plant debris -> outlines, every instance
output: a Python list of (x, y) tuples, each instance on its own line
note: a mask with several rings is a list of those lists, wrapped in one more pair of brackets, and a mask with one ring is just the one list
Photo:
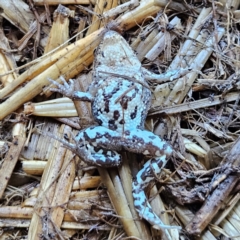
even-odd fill
[[(1, 11), (0, 46), (0, 100), (0, 193), (1, 197), (0, 216), (1, 239), (183, 239), (204, 239), (235, 238), (240, 235), (239, 174), (239, 110), (240, 89), (238, 79), (239, 57), (239, 1), (193, 1), (133, 0), (129, 1), (77, 0), (14, 0), (10, 1), (2, 0), (0, 4)], [(154, 73), (163, 73), (167, 70), (190, 69), (187, 73), (178, 79), (161, 84), (155, 81), (148, 81), (153, 98), (145, 127), (170, 143), (173, 147), (175, 152), (160, 177), (156, 176), (158, 183), (148, 188), (146, 192), (152, 207), (166, 225), (181, 225), (183, 230), (168, 229), (169, 235), (152, 227), (138, 216), (133, 206), (132, 191), (132, 180), (146, 159), (140, 155), (122, 152), (123, 164), (120, 168), (106, 169), (89, 166), (54, 139), (44, 136), (45, 131), (69, 141), (81, 129), (94, 124), (89, 103), (73, 101), (67, 98), (60, 98), (48, 90), (53, 87), (49, 82), (48, 77), (57, 80), (62, 76), (66, 79), (75, 78), (75, 88), (85, 92), (91, 82), (91, 75), (94, 53), (104, 34), (111, 29), (122, 34), (136, 54), (144, 67)]]

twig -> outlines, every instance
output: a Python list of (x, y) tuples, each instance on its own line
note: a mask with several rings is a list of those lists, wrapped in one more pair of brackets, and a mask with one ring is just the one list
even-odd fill
[(224, 204), (229, 195), (236, 184), (239, 178), (237, 174), (232, 175), (230, 171), (234, 171), (234, 168), (239, 167), (240, 163), (240, 157), (239, 159), (240, 149), (240, 138), (235, 142), (235, 143), (230, 151), (221, 164), (221, 170), (219, 171), (223, 173), (217, 176), (217, 179), (224, 179), (206, 200), (204, 204), (194, 217), (188, 224), (186, 227), (187, 233), (194, 235), (199, 235), (208, 225)]

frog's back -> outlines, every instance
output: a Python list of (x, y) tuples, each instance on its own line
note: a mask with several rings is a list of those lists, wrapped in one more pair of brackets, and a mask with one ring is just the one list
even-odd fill
[(130, 130), (137, 128), (143, 128), (147, 113), (150, 105), (149, 100), (151, 96), (151, 93), (148, 89), (143, 87), (139, 84), (130, 81), (115, 77), (113, 77), (110, 82), (112, 83), (98, 89), (94, 101), (92, 105), (92, 109), (93, 115), (98, 124), (107, 128), (117, 131), (121, 133), (124, 131)]
[(143, 128), (145, 119), (150, 106), (151, 97), (151, 93), (141, 71), (141, 64), (131, 48), (122, 36), (113, 31), (108, 31), (104, 36), (102, 41), (96, 53), (94, 65), (93, 82), (89, 90), (93, 93), (95, 97), (92, 107), (93, 115), (98, 124), (107, 128), (121, 132), (137, 128)]

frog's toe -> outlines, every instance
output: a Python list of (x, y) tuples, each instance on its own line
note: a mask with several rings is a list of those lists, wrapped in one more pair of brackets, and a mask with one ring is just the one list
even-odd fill
[(62, 94), (67, 97), (68, 97), (72, 98), (70, 97), (73, 95), (74, 89), (74, 81), (71, 79), (70, 78), (68, 83), (63, 76), (60, 76), (60, 79), (63, 84), (63, 85), (57, 81), (54, 80), (50, 78), (47, 78), (49, 79), (47, 80), (56, 86), (58, 87), (56, 88), (50, 88), (50, 91), (57, 92)]
[[(55, 80), (52, 79), (48, 77), (47, 80), (51, 83), (59, 88), (62, 86), (60, 83)], [(55, 88), (50, 88), (51, 91), (56, 91), (59, 89)]]

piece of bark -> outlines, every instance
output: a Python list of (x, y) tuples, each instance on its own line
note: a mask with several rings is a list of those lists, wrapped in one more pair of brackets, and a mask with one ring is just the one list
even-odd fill
[[(183, 206), (179, 206), (175, 207), (175, 213), (176, 215), (181, 221), (184, 226), (187, 225), (187, 224), (194, 215), (193, 214), (187, 207)], [(201, 235), (201, 237), (196, 237), (195, 240), (217, 240), (209, 230), (205, 230)], [(189, 237), (188, 239), (190, 239)]]
[[(93, 125), (94, 123), (92, 116), (91, 105), (91, 103), (84, 101), (74, 100), (76, 101), (73, 101), (75, 109), (76, 109), (78, 117), (79, 117), (80, 124), (81, 126), (86, 125), (86, 126)], [(92, 81), (92, 79), (91, 75), (84, 75), (84, 74), (82, 75), (76, 79), (74, 87), (76, 91), (87, 92), (88, 90), (88, 88)]]
[(17, 162), (22, 149), (24, 146), (24, 145), (26, 138), (23, 136), (15, 136), (13, 139), (12, 144), (6, 156), (2, 166), (0, 170), (0, 198), (2, 198), (2, 196), (6, 187), (11, 176), (15, 166)]
[(218, 212), (220, 208), (224, 205), (225, 201), (231, 193), (234, 187), (238, 181), (239, 177), (237, 174), (233, 174), (236, 169), (239, 168), (240, 162), (240, 139), (239, 137), (229, 152), (222, 162), (221, 167), (220, 174), (215, 179), (212, 183), (213, 188), (217, 186), (215, 190), (208, 197), (203, 205), (186, 227), (187, 232), (192, 235), (199, 235), (208, 225), (214, 217)]
[(183, 186), (175, 187), (171, 185), (167, 185), (163, 191), (163, 193), (164, 195), (172, 198), (178, 203), (181, 205), (195, 203), (200, 202), (204, 202), (205, 200), (205, 196), (207, 195), (208, 189), (208, 184), (202, 184), (204, 185), (199, 185), (189, 190), (187, 186)]

